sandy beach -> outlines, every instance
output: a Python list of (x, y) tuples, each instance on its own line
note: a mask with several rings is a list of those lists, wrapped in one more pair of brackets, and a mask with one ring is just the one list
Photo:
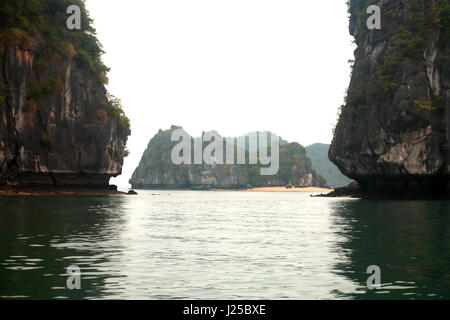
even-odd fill
[(259, 188), (248, 189), (245, 191), (262, 192), (319, 192), (326, 193), (331, 192), (334, 190), (332, 189), (320, 188), (316, 187), (298, 188), (275, 187), (274, 187), (263, 187)]

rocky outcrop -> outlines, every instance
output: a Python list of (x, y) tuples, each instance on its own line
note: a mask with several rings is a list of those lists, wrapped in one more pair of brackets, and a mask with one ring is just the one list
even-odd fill
[[(335, 188), (332, 192), (325, 194), (316, 195), (312, 195), (312, 197), (322, 197), (337, 198), (335, 197), (344, 198), (360, 198), (369, 196), (366, 194), (362, 194), (361, 190), (357, 182), (355, 181), (354, 181), (347, 185), (347, 186)], [(369, 195), (372, 198), (377, 198), (377, 196), (373, 194)]]
[(83, 65), (77, 57), (76, 49), (69, 43), (62, 44), (69, 52), (65, 55), (57, 50), (50, 52), (50, 40), (39, 33), (31, 35), (25, 31), (17, 29), (9, 29), (2, 34), (0, 40), (0, 185), (19, 186), (49, 186), (66, 187), (71, 186), (94, 187), (108, 187), (110, 178), (121, 174), (124, 154), (129, 128), (120, 133), (120, 118), (108, 115), (106, 111), (100, 112), (109, 104), (106, 89), (98, 76)]
[(449, 156), (450, 62), (450, 0), (386, 1), (376, 2), (382, 9), (382, 30), (369, 30), (366, 25), (366, 8), (374, 1), (351, 0), (349, 4), (350, 20), (350, 31), (357, 45), (351, 80), (345, 103), (342, 107), (334, 138), (328, 156), (345, 175), (358, 181), (362, 194), (406, 198), (424, 197), (437, 198), (450, 196), (449, 176), (450, 170)]
[[(135, 189), (244, 189), (253, 187), (274, 186), (284, 186), (289, 185), (303, 187), (315, 186), (320, 187), (327, 187), (326, 180), (314, 171), (310, 160), (306, 155), (306, 150), (297, 143), (287, 143), (281, 139), (280, 156), (280, 169), (277, 175), (269, 176), (260, 176), (260, 166), (255, 165), (197, 164), (186, 164), (176, 165), (172, 163), (171, 152), (177, 143), (171, 141), (172, 131), (182, 128), (173, 125), (170, 129), (165, 131), (161, 130), (151, 139), (146, 150), (143, 155), (139, 165), (133, 174), (130, 183)], [(195, 139), (191, 138), (192, 144)]]

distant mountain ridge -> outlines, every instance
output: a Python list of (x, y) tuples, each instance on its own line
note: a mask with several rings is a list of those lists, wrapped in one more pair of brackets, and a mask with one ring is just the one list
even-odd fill
[(346, 186), (352, 182), (352, 180), (341, 173), (337, 166), (330, 161), (328, 157), (328, 153), (330, 146), (329, 144), (317, 143), (306, 147), (307, 152), (307, 156), (311, 159), (314, 170), (323, 176), (331, 187), (334, 188)]
[[(232, 165), (220, 164), (208, 165), (204, 164), (188, 165), (184, 164), (180, 165), (173, 164), (171, 160), (171, 152), (178, 142), (171, 142), (172, 132), (182, 127), (172, 126), (168, 131), (160, 130), (150, 141), (143, 155), (139, 165), (133, 173), (130, 183), (135, 189), (188, 189), (242, 189), (254, 187), (277, 186), (320, 187), (328, 187), (327, 181), (313, 169), (311, 161), (306, 154), (306, 149), (298, 143), (289, 143), (280, 138), (280, 165), (278, 174), (271, 176), (261, 176), (260, 171), (261, 165)], [(247, 156), (251, 144), (247, 142), (246, 146)], [(193, 144), (195, 139), (191, 137), (191, 141)]]

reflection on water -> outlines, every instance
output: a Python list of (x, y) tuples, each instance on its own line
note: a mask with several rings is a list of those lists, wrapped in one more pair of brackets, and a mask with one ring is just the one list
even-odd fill
[[(450, 245), (449, 202), (400, 202), (310, 198), (308, 194), (282, 193), (213, 192), (176, 191), (172, 192), (143, 192), (137, 197), (77, 197), (0, 198), (0, 298), (67, 299), (101, 299), (296, 299), (349, 298), (353, 299), (406, 298), (450, 298)], [(382, 273), (382, 288), (374, 291), (366, 289), (366, 268), (371, 265), (380, 265)], [(66, 267), (77, 264), (82, 270), (82, 290), (67, 290)]]
[[(336, 264), (336, 272), (359, 284), (361, 288), (355, 293), (336, 292), (346, 298), (380, 299), (450, 299), (450, 202), (412, 201), (346, 201), (332, 204), (332, 217), (335, 230), (344, 240), (339, 245), (347, 260)], [(369, 290), (365, 288), (368, 276), (365, 268), (370, 265), (378, 265), (381, 269), (381, 290)]]
[[(48, 197), (33, 198), (4, 198), (0, 199), (0, 248), (0, 297), (24, 297), (41, 299), (62, 298), (78, 299), (91, 296), (101, 297), (105, 287), (111, 286), (115, 278), (122, 276), (120, 271), (105, 266), (125, 249), (115, 240), (126, 225), (126, 213), (122, 205), (122, 198), (101, 197), (97, 198), (62, 198)], [(83, 291), (69, 291), (66, 287), (66, 268), (73, 263), (83, 269)]]

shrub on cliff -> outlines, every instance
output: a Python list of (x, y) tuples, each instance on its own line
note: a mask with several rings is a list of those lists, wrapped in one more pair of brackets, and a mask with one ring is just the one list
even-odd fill
[(46, 96), (55, 92), (61, 91), (63, 87), (60, 73), (56, 72), (49, 80), (45, 81), (36, 81), (31, 84), (30, 93), (28, 97), (36, 101), (40, 101)]
[(125, 114), (122, 105), (121, 100), (113, 96), (109, 100), (104, 102), (102, 106), (108, 115), (112, 118), (117, 120), (118, 124), (118, 134), (120, 138), (125, 138), (129, 135), (130, 127), (130, 122), (129, 118)]
[[(79, 65), (87, 68), (98, 80), (103, 82), (106, 78), (106, 74), (109, 70), (102, 61), (101, 57), (104, 52), (96, 36), (96, 31), (92, 26), (92, 21), (88, 14), (83, 0), (1, 0), (0, 5), (0, 47), (4, 42), (22, 46), (27, 45), (34, 38), (38, 36), (42, 37), (45, 41), (46, 53), (50, 55), (55, 52), (59, 52), (68, 59), (74, 58)], [(81, 18), (81, 24), (82, 30), (69, 30), (65, 27), (67, 18), (66, 10), (71, 5), (78, 5), (81, 9), (82, 13)]]
[(102, 108), (101, 108), (96, 111), (96, 115), (98, 119), (104, 122), (106, 121), (108, 117), (108, 113)]

